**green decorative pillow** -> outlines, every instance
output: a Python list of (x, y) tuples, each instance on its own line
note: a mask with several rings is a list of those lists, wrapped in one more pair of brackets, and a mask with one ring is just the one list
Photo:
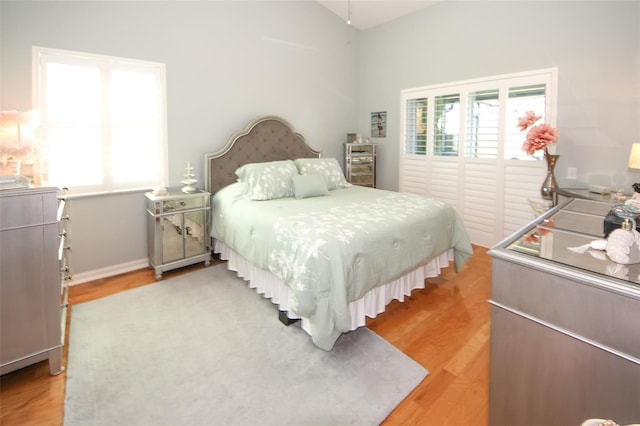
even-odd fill
[(294, 161), (301, 175), (305, 175), (318, 174), (323, 176), (326, 181), (328, 190), (333, 190), (353, 186), (345, 180), (344, 174), (338, 162), (335, 158), (301, 158)]
[(235, 173), (239, 180), (245, 184), (248, 197), (253, 200), (267, 200), (294, 196), (294, 190), (292, 182), (292, 177), (298, 175), (298, 171), (293, 161), (287, 160), (285, 161), (279, 161), (247, 164), (237, 169)]
[(312, 174), (308, 175), (297, 175), (292, 177), (293, 187), (294, 185), (295, 198), (299, 199), (311, 197), (323, 196), (328, 195), (328, 190), (326, 182), (323, 176), (318, 174)]

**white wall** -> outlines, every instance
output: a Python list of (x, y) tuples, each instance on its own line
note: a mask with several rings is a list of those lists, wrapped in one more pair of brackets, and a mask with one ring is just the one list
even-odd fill
[[(640, 181), (640, 173), (629, 171), (626, 166), (631, 144), (640, 141), (640, 1), (445, 1), (385, 25), (362, 31), (360, 39), (360, 75), (359, 126), (366, 134), (371, 111), (388, 111), (388, 130), (386, 139), (376, 139), (380, 143), (379, 176), (380, 187), (398, 189), (398, 177), (400, 90), (409, 88), (535, 69), (559, 67), (558, 111), (557, 122), (560, 132), (557, 151), (561, 156), (557, 170), (560, 184), (573, 187), (594, 184), (616, 187), (621, 185), (629, 191), (631, 182)], [(566, 179), (567, 167), (577, 167), (578, 179), (574, 181)]]
[[(219, 149), (230, 135), (256, 116), (275, 113), (289, 120), (314, 148), (323, 151), (325, 156), (341, 157), (346, 133), (357, 132), (368, 136), (371, 111), (388, 111), (387, 139), (379, 139), (379, 185), (388, 189), (398, 189), (399, 94), (401, 89), (499, 74), (557, 66), (559, 70), (559, 181), (567, 184), (595, 183), (614, 186), (640, 180), (625, 167), (630, 143), (640, 141), (640, 1), (445, 1), (390, 23), (361, 32), (352, 28), (348, 37), (345, 22), (313, 1), (145, 1), (111, 2), (0, 1), (0, 110), (31, 108), (31, 46), (35, 45), (156, 61), (167, 64), (170, 184), (179, 185), (186, 160), (196, 164), (197, 179), (202, 180), (202, 154)], [(77, 275), (146, 259), (146, 236), (142, 193), (77, 200), (73, 201), (73, 271)], [(578, 182), (566, 182), (566, 167), (578, 167)]]
[[(0, 110), (31, 109), (31, 47), (35, 45), (162, 62), (167, 65), (167, 81), (170, 184), (180, 186), (186, 161), (194, 162), (196, 177), (202, 182), (203, 154), (221, 149), (229, 136), (259, 115), (281, 115), (306, 137), (308, 143), (327, 157), (341, 157), (346, 133), (355, 131), (358, 91), (358, 33), (354, 28), (348, 38), (344, 22), (314, 1), (139, 1), (119, 2), (97, 1), (4, 1), (0, 2)], [(73, 236), (72, 269), (76, 277), (85, 273), (146, 258), (146, 229), (144, 225), (144, 198), (142, 193), (74, 200), (72, 204), (72, 230)]]

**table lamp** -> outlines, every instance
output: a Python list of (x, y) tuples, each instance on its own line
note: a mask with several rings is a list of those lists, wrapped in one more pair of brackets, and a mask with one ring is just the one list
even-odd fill
[[(628, 164), (628, 168), (633, 169), (640, 169), (640, 142), (638, 143), (633, 143), (630, 152)], [(640, 183), (634, 183), (632, 186), (635, 193), (640, 193)]]
[(5, 166), (9, 160), (16, 163), (16, 175), (20, 175), (20, 168), (23, 163), (28, 164), (34, 161), (35, 153), (37, 146), (37, 138), (36, 134), (37, 124), (37, 114), (33, 112), (3, 111), (0, 114), (0, 160)]

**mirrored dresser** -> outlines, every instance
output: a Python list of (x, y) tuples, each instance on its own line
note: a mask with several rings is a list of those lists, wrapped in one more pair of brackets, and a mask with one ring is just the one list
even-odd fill
[(210, 208), (210, 193), (201, 190), (185, 193), (179, 188), (171, 188), (161, 195), (151, 192), (146, 193), (146, 203), (148, 238), (148, 251), (150, 267), (155, 270), (155, 276), (157, 280), (161, 279), (163, 272), (203, 261), (207, 267), (211, 260), (208, 227)]
[(355, 185), (371, 187), (376, 188), (376, 170), (377, 154), (376, 149), (377, 145), (373, 143), (345, 143), (345, 176), (347, 181)]
[(27, 187), (0, 191), (0, 374), (4, 374), (44, 360), (48, 360), (50, 374), (55, 375), (63, 371), (62, 358), (66, 317), (67, 282), (69, 278), (68, 259), (69, 244), (68, 233), (68, 204), (57, 187)]
[(613, 206), (609, 203), (592, 200), (569, 198), (490, 250), (492, 261), (490, 386), (489, 425), (549, 424), (578, 425), (590, 418), (612, 419), (621, 424), (640, 423), (640, 264), (625, 265), (612, 262), (604, 251), (586, 247), (594, 241), (605, 237), (605, 218)]

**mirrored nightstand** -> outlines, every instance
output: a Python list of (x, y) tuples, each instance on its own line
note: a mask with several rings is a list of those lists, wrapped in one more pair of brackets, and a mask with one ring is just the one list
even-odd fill
[(162, 272), (204, 261), (206, 267), (210, 264), (210, 258), (208, 225), (210, 209), (210, 193), (201, 190), (185, 193), (179, 188), (170, 188), (166, 193), (159, 195), (149, 192), (145, 194), (147, 216), (149, 264), (155, 271), (156, 280), (162, 279)]

